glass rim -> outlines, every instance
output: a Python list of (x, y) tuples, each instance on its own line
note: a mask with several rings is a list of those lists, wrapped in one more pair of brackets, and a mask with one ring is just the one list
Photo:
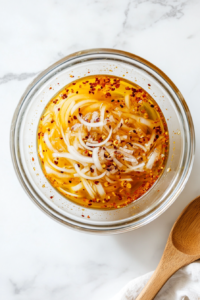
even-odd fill
[[(10, 136), (10, 148), (12, 160), (15, 172), (24, 190), (35, 204), (50, 217), (59, 222), (72, 228), (93, 233), (107, 234), (128, 232), (128, 231), (139, 228), (149, 223), (155, 219), (171, 206), (183, 190), (191, 172), (194, 159), (195, 145), (195, 133), (192, 118), (187, 103), (179, 90), (169, 77), (157, 67), (148, 61), (134, 54), (119, 50), (103, 48), (96, 48), (76, 52), (65, 57), (50, 66), (39, 74), (26, 89), (19, 102), (14, 113), (11, 125)], [(148, 212), (146, 217), (146, 213), (139, 224), (133, 224), (132, 221), (121, 224), (106, 226), (108, 225), (90, 225), (71, 219), (66, 222), (66, 217), (62, 217), (60, 213), (56, 211), (46, 203), (41, 203), (33, 189), (31, 191), (27, 182), (26, 174), (21, 172), (18, 149), (19, 145), (19, 133), (17, 130), (22, 121), (19, 117), (20, 111), (29, 94), (37, 85), (41, 80), (56, 68), (64, 63), (72, 61), (78, 58), (84, 59), (84, 57), (88, 57), (94, 55), (116, 55), (120, 57), (122, 62), (124, 57), (140, 63), (151, 69), (159, 75), (172, 89), (182, 104), (186, 117), (189, 129), (189, 141), (187, 165), (186, 166), (173, 196), (168, 201), (164, 201), (164, 203)]]

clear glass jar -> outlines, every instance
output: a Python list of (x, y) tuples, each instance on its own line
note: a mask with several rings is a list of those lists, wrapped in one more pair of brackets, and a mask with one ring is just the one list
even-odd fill
[[(33, 202), (48, 215), (63, 224), (73, 228), (95, 233), (105, 234), (126, 232), (140, 227), (152, 221), (165, 211), (176, 199), (183, 189), (191, 171), (194, 158), (195, 138), (193, 123), (188, 107), (181, 93), (170, 79), (158, 68), (142, 58), (130, 53), (111, 49), (91, 49), (69, 55), (48, 68), (38, 76), (28, 87), (21, 99), (14, 114), (11, 127), (11, 153), (14, 167), (20, 183)], [(170, 142), (168, 159), (166, 167), (161, 177), (151, 189), (139, 199), (128, 206), (120, 209), (102, 210), (81, 207), (67, 199), (57, 192), (46, 179), (41, 169), (37, 152), (37, 128), (40, 116), (49, 100), (70, 82), (82, 77), (95, 74), (106, 74), (125, 78), (136, 83), (148, 92), (158, 103), (167, 121)]]

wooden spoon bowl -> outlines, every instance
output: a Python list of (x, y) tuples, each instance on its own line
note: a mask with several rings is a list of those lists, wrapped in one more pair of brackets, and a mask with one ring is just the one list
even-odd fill
[(172, 229), (169, 236), (163, 255), (157, 268), (147, 284), (140, 294), (136, 300), (149, 300), (153, 299), (162, 287), (167, 280), (179, 269), (184, 266), (200, 258), (200, 195), (188, 205), (179, 216)]

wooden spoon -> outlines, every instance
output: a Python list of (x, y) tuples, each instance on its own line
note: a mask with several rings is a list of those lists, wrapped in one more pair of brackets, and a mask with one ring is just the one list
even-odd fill
[(153, 299), (165, 283), (177, 270), (186, 265), (200, 258), (200, 195), (188, 205), (179, 216), (172, 229), (169, 236), (164, 252), (159, 264), (154, 273), (141, 293), (135, 300), (149, 300)]

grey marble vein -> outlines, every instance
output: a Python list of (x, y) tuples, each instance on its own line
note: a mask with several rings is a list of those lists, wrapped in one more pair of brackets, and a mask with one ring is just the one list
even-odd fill
[(23, 73), (19, 74), (9, 73), (6, 74), (2, 77), (0, 77), (0, 85), (6, 83), (10, 81), (16, 80), (20, 81), (25, 80), (29, 78), (33, 77), (38, 74), (38, 72), (36, 73)]

